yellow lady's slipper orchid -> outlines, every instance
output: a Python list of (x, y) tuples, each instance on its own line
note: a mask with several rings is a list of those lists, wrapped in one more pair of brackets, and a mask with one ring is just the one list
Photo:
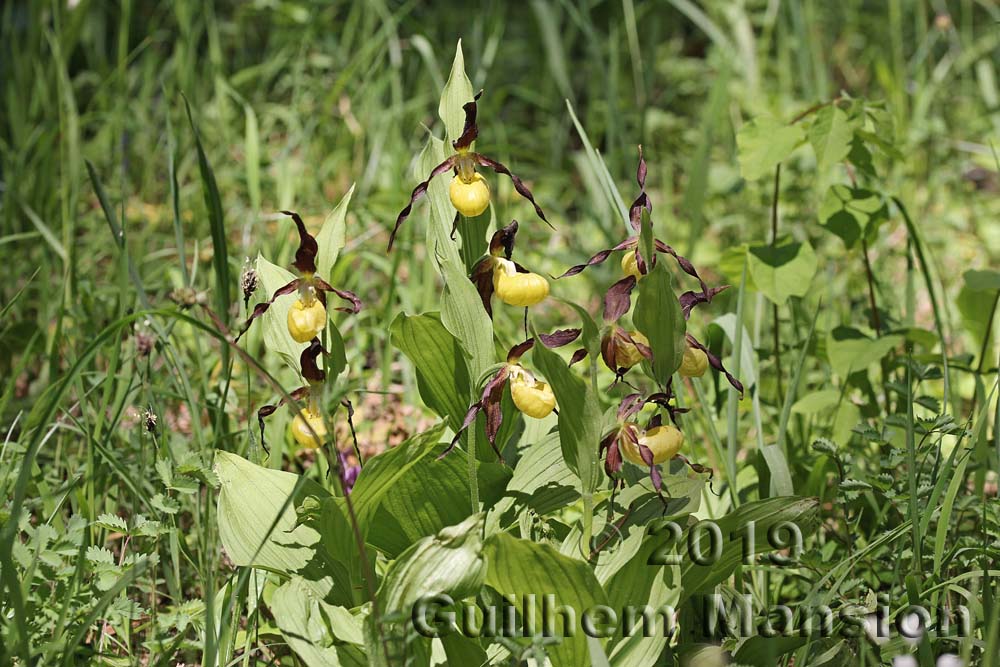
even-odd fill
[[(645, 358), (636, 345), (620, 337), (616, 337), (615, 341), (616, 351), (616, 360), (620, 368), (631, 368), (642, 361)], [(628, 333), (632, 340), (647, 347), (649, 346), (649, 341), (644, 335), (637, 331), (632, 331)]]
[(556, 405), (556, 399), (550, 386), (544, 382), (536, 379), (529, 373), (519, 367), (512, 367), (510, 382), (511, 396), (516, 407), (527, 416), (537, 419), (541, 419), (549, 415), (554, 409)]
[(471, 180), (467, 181), (457, 174), (450, 183), (449, 195), (453, 205), (464, 217), (476, 217), (483, 213), (489, 205), (490, 197), (490, 192), (487, 182), (481, 174), (473, 172)]
[(318, 335), (326, 326), (327, 314), (324, 305), (317, 299), (313, 298), (308, 305), (300, 298), (295, 301), (288, 310), (287, 325), (289, 333), (296, 342), (303, 343), (308, 342)]
[(624, 275), (627, 276), (631, 275), (638, 281), (644, 276), (639, 270), (635, 250), (628, 250), (621, 259), (621, 268)]
[(683, 377), (702, 377), (706, 372), (709, 365), (709, 361), (706, 353), (702, 350), (688, 345), (685, 350), (681, 364), (677, 372)]
[[(318, 252), (318, 242), (308, 231), (302, 218), (296, 213), (289, 211), (281, 211), (294, 219), (300, 240), (293, 265), (300, 273), (300, 277), (294, 279), (275, 290), (269, 299), (256, 305), (234, 340), (236, 343), (247, 332), (254, 321), (266, 313), (278, 298), (298, 291), (299, 296), (287, 312), (287, 327), (294, 340), (301, 343), (308, 342), (325, 328), (327, 316), (324, 303), (316, 299), (330, 292), (352, 305), (335, 309), (340, 311), (356, 313), (361, 310), (361, 300), (352, 292), (335, 288), (317, 275), (316, 257)], [(253, 281), (246, 272), (242, 278), (247, 307), (251, 283), (257, 280), (254, 272)]]
[(319, 448), (326, 440), (327, 432), (322, 415), (307, 408), (302, 410), (294, 419), (291, 426), (292, 433), (295, 440), (300, 446), (311, 449)]
[(652, 452), (654, 464), (660, 464), (672, 458), (680, 449), (684, 441), (683, 433), (673, 425), (668, 424), (651, 428), (638, 438), (638, 445), (627, 438), (621, 438), (622, 452), (625, 459), (639, 466), (646, 466), (646, 462), (642, 458), (639, 445), (645, 446)]
[(427, 193), (431, 179), (449, 172), (457, 172), (450, 185), (450, 200), (458, 212), (468, 217), (475, 217), (484, 212), (488, 205), (490, 195), (489, 188), (484, 178), (476, 172), (476, 167), (485, 167), (510, 178), (516, 192), (532, 204), (537, 215), (551, 227), (527, 185), (500, 162), (472, 150), (472, 146), (479, 133), (477, 122), (477, 102), (483, 91), (479, 91), (472, 100), (464, 104), (465, 122), (462, 134), (451, 143), (455, 152), (431, 170), (428, 176), (411, 191), (410, 199), (398, 215), (390, 236), (386, 252), (391, 251), (397, 234), (401, 226), (411, 213), (415, 203)]
[(504, 302), (510, 305), (520, 307), (526, 307), (538, 304), (549, 295), (549, 285), (547, 280), (539, 274), (531, 273), (519, 273), (512, 261), (502, 258), (496, 258), (493, 270), (493, 284), (495, 294)]

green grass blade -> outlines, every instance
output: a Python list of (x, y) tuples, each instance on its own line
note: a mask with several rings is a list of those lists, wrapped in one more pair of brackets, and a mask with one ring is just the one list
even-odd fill
[(216, 311), (222, 318), (228, 318), (231, 304), (230, 289), (231, 285), (228, 258), (227, 240), (222, 203), (215, 175), (203, 147), (199, 131), (194, 120), (190, 104), (185, 97), (185, 106), (194, 137), (198, 157), (199, 171), (201, 176), (205, 203), (208, 214), (213, 244), (213, 264), (216, 276), (215, 295)]

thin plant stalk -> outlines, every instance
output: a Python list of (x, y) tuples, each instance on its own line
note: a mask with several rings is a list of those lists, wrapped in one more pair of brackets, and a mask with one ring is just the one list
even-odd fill
[[(780, 329), (779, 306), (774, 302), (772, 309), (773, 317), (774, 357), (778, 399), (780, 403), (783, 394), (782, 379)], [(773, 247), (777, 244), (778, 226), (778, 207), (780, 187), (781, 164), (779, 163), (775, 169), (774, 186), (771, 210), (771, 246)], [(736, 372), (738, 376), (739, 370), (737, 365)]]

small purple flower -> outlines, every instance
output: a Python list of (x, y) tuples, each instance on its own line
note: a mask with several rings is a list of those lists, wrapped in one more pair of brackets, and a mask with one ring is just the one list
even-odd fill
[(349, 463), (346, 455), (342, 450), (337, 453), (341, 479), (345, 493), (350, 494), (361, 470), (360, 465), (355, 464), (353, 465)]

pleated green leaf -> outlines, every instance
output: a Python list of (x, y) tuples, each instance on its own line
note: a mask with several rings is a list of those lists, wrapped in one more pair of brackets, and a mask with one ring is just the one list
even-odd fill
[(647, 337), (653, 354), (652, 369), (653, 378), (661, 385), (665, 385), (682, 361), (686, 345), (685, 340), (686, 324), (679, 301), (673, 290), (672, 278), (662, 262), (658, 262), (650, 273), (640, 281), (637, 288), (638, 292), (633, 317), (636, 328)]
[(446, 594), (456, 601), (476, 595), (482, 586), (486, 572), (482, 544), (483, 513), (467, 517), (461, 523), (441, 529), (437, 534), (421, 539), (398, 557), (388, 568), (378, 596), (387, 614), (400, 611), (407, 619), (412, 615), (414, 604), (423, 598)]
[(346, 242), (346, 216), (355, 188), (353, 184), (334, 209), (327, 215), (322, 226), (316, 236), (318, 247), (318, 253), (316, 259), (317, 273), (322, 277), (329, 280), (335, 263)]
[(394, 319), (389, 328), (392, 343), (412, 362), (416, 370), (418, 389), (423, 402), (440, 417), (447, 420), (453, 431), (460, 427), (471, 398), (467, 390), (470, 380), (464, 353), (456, 338), (445, 328), (437, 314), (427, 314), (412, 316), (401, 314)]
[[(548, 545), (517, 538), (505, 533), (496, 533), (486, 541), (487, 572), (486, 584), (505, 596), (515, 595), (517, 609), (523, 609), (525, 604), (534, 606), (537, 627), (528, 632), (542, 632), (544, 596), (552, 595), (552, 610), (564, 605), (574, 611), (575, 625), (569, 633), (563, 625), (565, 617), (552, 613), (547, 614), (553, 624), (554, 636), (560, 640), (547, 649), (552, 664), (564, 667), (589, 667), (591, 663), (587, 640), (581, 626), (583, 614), (597, 605), (607, 605), (607, 599), (603, 589), (590, 568), (585, 562), (561, 554)], [(535, 598), (524, 598), (531, 595)]]

